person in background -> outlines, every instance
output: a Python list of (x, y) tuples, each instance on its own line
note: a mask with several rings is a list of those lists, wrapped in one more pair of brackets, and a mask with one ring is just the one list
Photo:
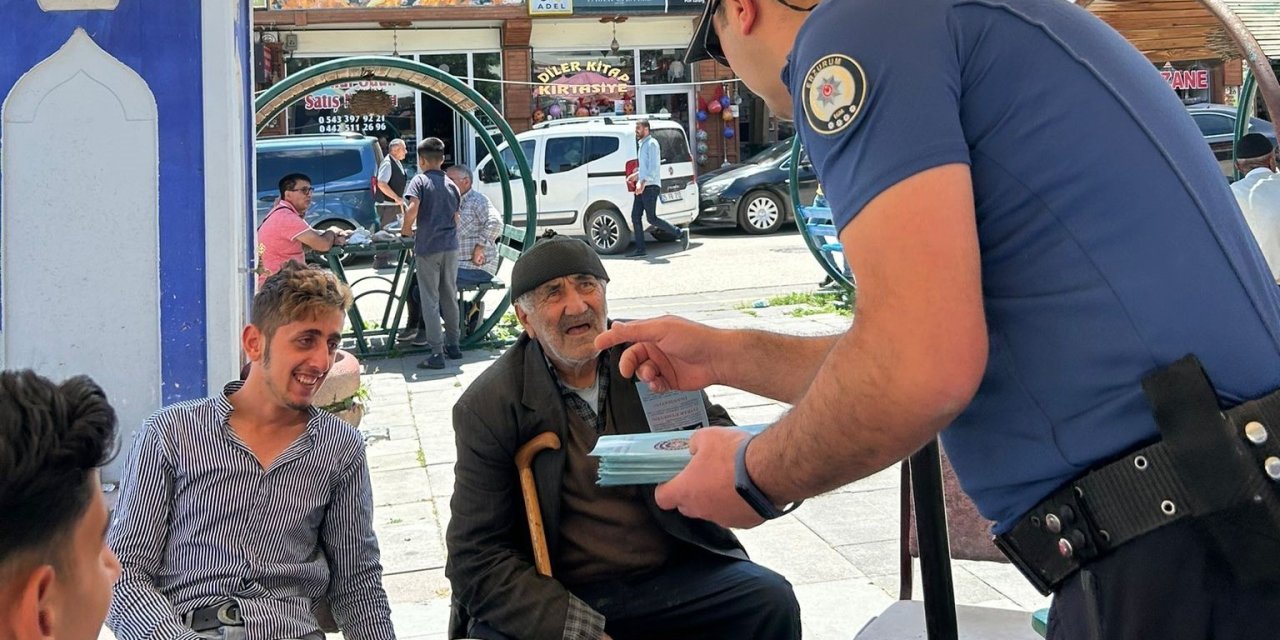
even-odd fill
[[(379, 226), (384, 229), (401, 215), (405, 206), (403, 195), (407, 182), (407, 176), (402, 163), (407, 154), (406, 142), (402, 139), (398, 138), (389, 141), (387, 152), (379, 166), (376, 177), (378, 190), (376, 194), (377, 208), (379, 215)], [(394, 266), (391, 262), (396, 252), (381, 252), (374, 256), (374, 269), (380, 269)]]
[(82, 375), (57, 384), (28, 370), (0, 372), (0, 606), (0, 638), (19, 640), (93, 640), (98, 638), (111, 595), (111, 587), (120, 574), (120, 565), (105, 540), (108, 520), (98, 469), (110, 460), (118, 421), (100, 386)]
[(1276, 172), (1277, 164), (1274, 146), (1270, 139), (1260, 133), (1250, 133), (1241, 138), (1236, 145), (1236, 166), (1244, 176), (1233, 184), (1231, 188), (1275, 280), (1280, 283), (1280, 175)]
[(343, 245), (352, 232), (332, 227), (322, 232), (318, 232), (306, 223), (304, 216), (311, 203), (313, 190), (311, 178), (304, 174), (294, 173), (285, 176), (278, 182), (280, 198), (258, 229), (258, 286), (262, 285), (269, 276), (279, 271), (284, 264), (290, 261), (305, 263), (304, 246), (318, 252), (326, 252), (336, 245)]
[(631, 216), (634, 245), (634, 250), (628, 257), (642, 257), (646, 256), (644, 219), (661, 230), (680, 240), (683, 249), (687, 249), (689, 242), (688, 230), (678, 228), (657, 216), (657, 207), (661, 190), (661, 153), (659, 144), (652, 134), (649, 120), (641, 119), (636, 122), (635, 133), (638, 143), (637, 157), (639, 166), (634, 173), (627, 176), (627, 181), (635, 183), (635, 194)]
[[(443, 171), (445, 144), (440, 138), (430, 137), (420, 143), (417, 150), (420, 173), (409, 182), (405, 195), (410, 202), (401, 231), (403, 237), (415, 236), (414, 250), (419, 293), (421, 298), (420, 311), (425, 327), (420, 335), (409, 337), (411, 343), (430, 347), (432, 353), (417, 366), (426, 369), (445, 369), (445, 355), (450, 359), (461, 359), (458, 307), (453, 302), (457, 297), (457, 256), (458, 242), (457, 229), (458, 209), (461, 198), (458, 188)], [(444, 320), (443, 337), (439, 319), (442, 315)], [(451, 301), (442, 306), (441, 301)]]

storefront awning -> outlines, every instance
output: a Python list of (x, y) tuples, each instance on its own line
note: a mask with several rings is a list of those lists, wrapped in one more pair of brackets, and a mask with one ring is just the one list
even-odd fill
[(1274, 0), (1227, 0), (1226, 3), (1248, 28), (1257, 40), (1268, 58), (1275, 59), (1280, 59), (1280, 1)]
[[(1197, 0), (1098, 0), (1088, 4), (1088, 9), (1114, 28), (1153, 62), (1218, 59), (1239, 59), (1243, 57), (1214, 15)], [(1238, 15), (1258, 40), (1269, 57), (1280, 58), (1280, 0), (1226, 0), (1226, 4)]]

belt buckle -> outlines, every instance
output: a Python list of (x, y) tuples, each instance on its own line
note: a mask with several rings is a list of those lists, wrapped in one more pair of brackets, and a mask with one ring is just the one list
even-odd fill
[(1052, 586), (1026, 562), (1013, 546), (1007, 542), (1003, 536), (998, 535), (991, 538), (994, 544), (1010, 561), (1029, 582), (1043, 595), (1047, 596), (1053, 593)]
[(217, 620), (224, 625), (229, 625), (234, 626), (243, 624), (238, 603), (233, 601), (225, 603), (218, 608), (216, 614)]

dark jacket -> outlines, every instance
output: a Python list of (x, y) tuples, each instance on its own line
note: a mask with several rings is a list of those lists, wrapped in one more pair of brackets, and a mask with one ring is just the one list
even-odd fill
[[(446, 540), (449, 553), (445, 571), (452, 585), (454, 604), (450, 622), (449, 638), (465, 637), (467, 620), (472, 616), (514, 637), (537, 639), (562, 638), (569, 593), (558, 581), (538, 575), (533, 563), (530, 539), (514, 459), (517, 449), (540, 433), (550, 431), (566, 441), (567, 411), (539, 345), (523, 333), (514, 345), (471, 385), (454, 406), (453, 421), (457, 450), (454, 491)], [(645, 500), (660, 526), (674, 538), (729, 557), (747, 559), (746, 553), (730, 531), (709, 522), (687, 518), (674, 511), (660, 510), (649, 491)], [(554, 576), (559, 543), (560, 495), (565, 456), (564, 448), (541, 452), (532, 463)], [(614, 347), (607, 354), (611, 374), (608, 409), (619, 433), (646, 432), (647, 425), (634, 381), (621, 377), (617, 363), (623, 347)], [(704, 396), (711, 424), (732, 425), (727, 413)]]

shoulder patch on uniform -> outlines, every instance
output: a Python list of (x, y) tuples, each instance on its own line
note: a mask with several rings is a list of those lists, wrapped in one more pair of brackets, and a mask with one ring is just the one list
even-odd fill
[(866, 75), (861, 65), (848, 56), (836, 54), (824, 57), (816, 61), (806, 74), (802, 87), (804, 94), (803, 106), (808, 123), (815, 132), (826, 135), (832, 135), (844, 130), (857, 118), (866, 100), (868, 85)]

